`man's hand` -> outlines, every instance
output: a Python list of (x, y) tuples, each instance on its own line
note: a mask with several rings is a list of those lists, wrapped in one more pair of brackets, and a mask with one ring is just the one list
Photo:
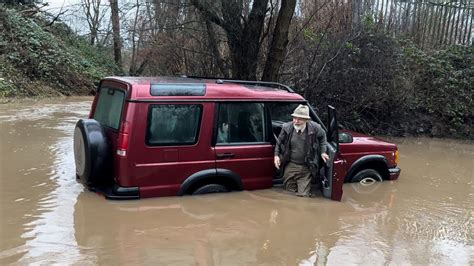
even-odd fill
[(326, 163), (329, 159), (329, 155), (325, 153), (322, 153), (321, 156), (324, 162)]
[(277, 169), (280, 169), (280, 166), (281, 162), (279, 156), (274, 156), (274, 164)]

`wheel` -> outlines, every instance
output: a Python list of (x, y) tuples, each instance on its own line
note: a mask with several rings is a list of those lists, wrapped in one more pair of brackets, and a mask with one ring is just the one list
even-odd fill
[(383, 179), (379, 173), (379, 172), (373, 169), (366, 169), (359, 171), (351, 180), (351, 182), (363, 184), (361, 185), (369, 185), (375, 182), (379, 182), (383, 181)]
[(110, 155), (105, 133), (98, 121), (91, 119), (82, 119), (77, 122), (74, 133), (74, 152), (76, 171), (76, 177), (80, 179), (87, 185), (92, 185), (101, 183), (105, 180), (102, 175), (104, 174)]
[(229, 192), (229, 191), (225, 186), (218, 184), (208, 184), (206, 185), (205, 185), (196, 189), (192, 194), (193, 195), (205, 194), (214, 193)]

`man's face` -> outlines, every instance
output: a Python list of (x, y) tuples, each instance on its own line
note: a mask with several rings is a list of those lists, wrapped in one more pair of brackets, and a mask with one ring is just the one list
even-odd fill
[(293, 124), (297, 126), (303, 126), (308, 120), (303, 118), (293, 117)]

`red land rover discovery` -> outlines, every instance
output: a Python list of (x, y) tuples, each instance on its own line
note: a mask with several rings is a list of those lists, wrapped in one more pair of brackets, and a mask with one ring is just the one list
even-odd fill
[[(273, 149), (282, 124), (291, 120), (291, 114), (298, 104), (308, 104), (306, 100), (287, 86), (278, 83), (182, 77), (110, 77), (102, 80), (98, 88), (89, 117), (78, 121), (74, 133), (74, 147), (76, 175), (89, 189), (103, 193), (107, 199), (135, 199), (149, 197), (182, 195), (270, 188), (282, 180), (273, 163)], [(320, 180), (323, 197), (341, 201), (343, 182), (366, 182), (398, 179), (399, 174), (397, 145), (372, 137), (349, 131), (339, 131), (334, 108), (328, 106), (328, 122), (326, 126), (311, 108), (311, 117), (327, 131), (329, 162), (322, 167)]]

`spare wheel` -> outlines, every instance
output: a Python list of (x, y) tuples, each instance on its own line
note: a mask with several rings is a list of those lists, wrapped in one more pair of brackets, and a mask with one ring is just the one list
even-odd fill
[(74, 133), (74, 151), (76, 171), (76, 176), (82, 180), (87, 185), (96, 185), (102, 183), (106, 180), (104, 175), (110, 158), (109, 149), (105, 133), (99, 122), (93, 119), (82, 119), (77, 122)]

